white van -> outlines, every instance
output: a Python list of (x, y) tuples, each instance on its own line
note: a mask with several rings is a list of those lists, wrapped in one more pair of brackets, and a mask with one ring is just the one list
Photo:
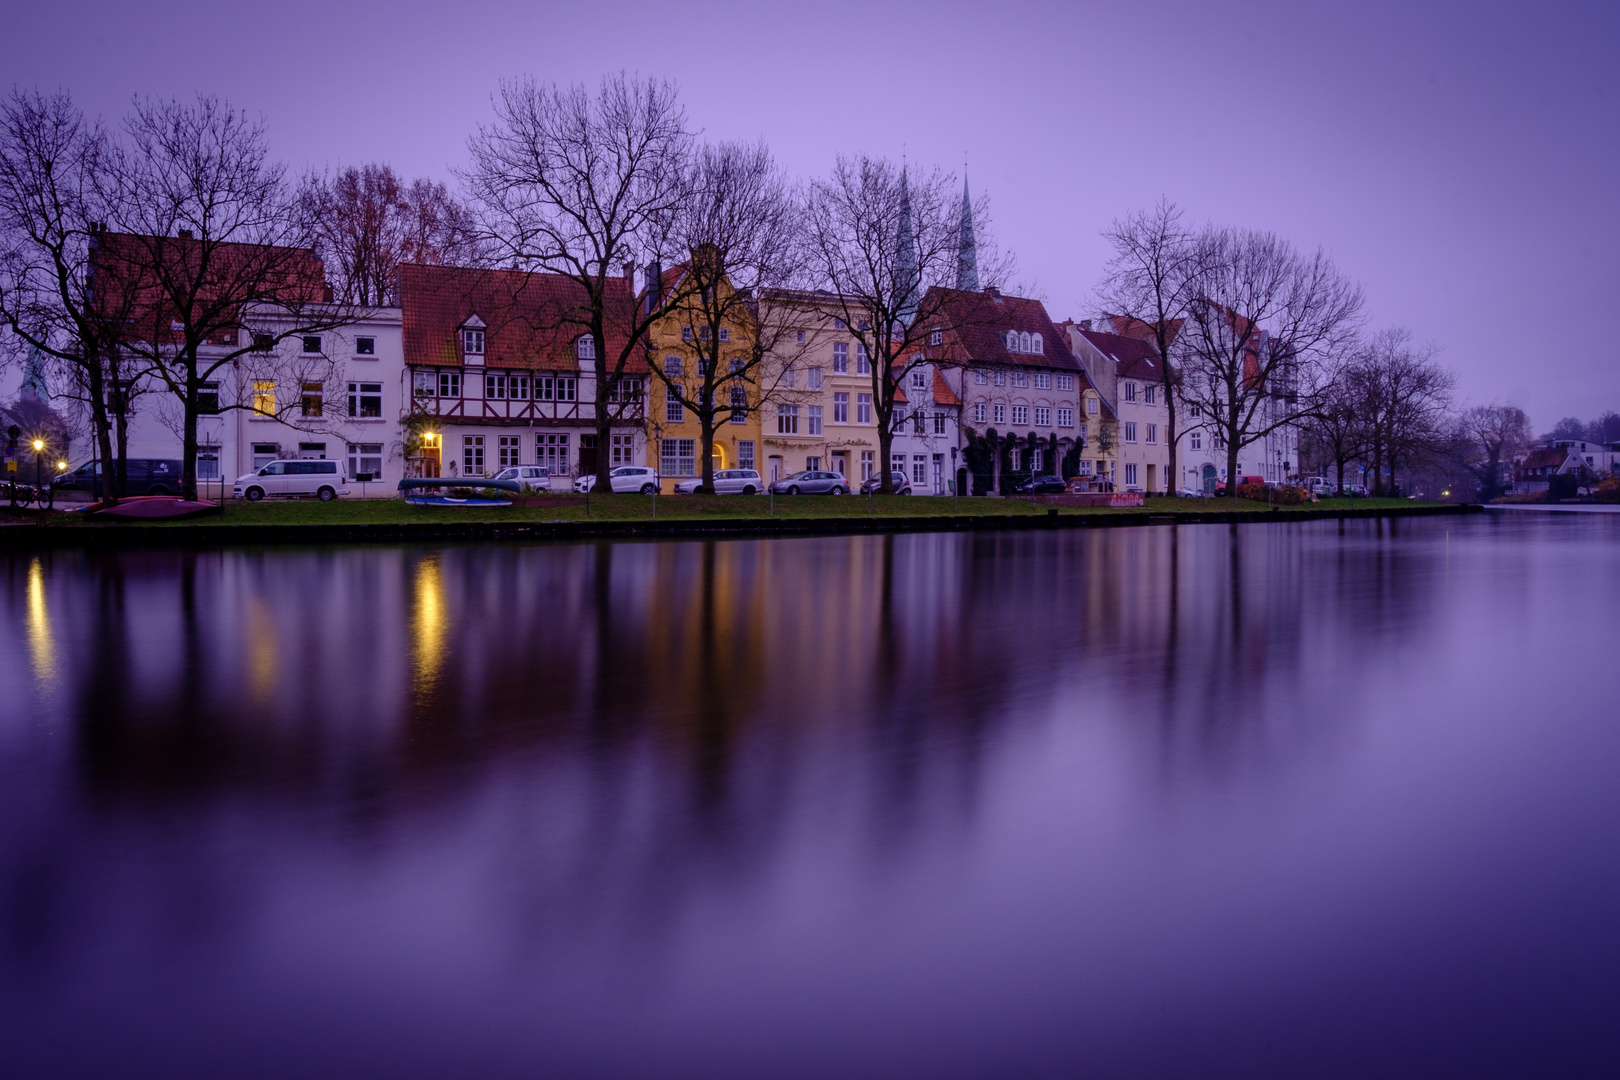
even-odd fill
[(277, 460), (267, 464), (257, 471), (237, 478), (234, 485), (234, 496), (256, 502), (266, 497), (295, 497), (312, 495), (325, 502), (350, 493), (336, 461), (318, 460)]

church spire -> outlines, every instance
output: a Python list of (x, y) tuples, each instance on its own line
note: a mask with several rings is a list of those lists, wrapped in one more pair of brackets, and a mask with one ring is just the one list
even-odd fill
[(958, 246), (958, 259), (956, 281), (956, 289), (977, 292), (980, 288), (977, 261), (977, 253), (968, 183), (965, 175)]
[(909, 325), (915, 319), (920, 301), (920, 277), (907, 174), (903, 166), (901, 185), (901, 208), (896, 240), (895, 267), (897, 290), (902, 298), (899, 314), (903, 323)]

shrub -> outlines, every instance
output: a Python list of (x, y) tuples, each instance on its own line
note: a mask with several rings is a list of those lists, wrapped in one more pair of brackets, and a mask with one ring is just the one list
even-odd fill
[(1271, 489), (1271, 500), (1277, 504), (1289, 506), (1302, 505), (1309, 501), (1309, 493), (1303, 488), (1295, 486), (1280, 486)]
[(1245, 483), (1237, 485), (1237, 497), (1241, 499), (1260, 501), (1267, 501), (1267, 488), (1264, 484), (1250, 483)]
[(1620, 477), (1612, 477), (1601, 481), (1593, 491), (1594, 495), (1598, 502), (1613, 503), (1620, 502)]

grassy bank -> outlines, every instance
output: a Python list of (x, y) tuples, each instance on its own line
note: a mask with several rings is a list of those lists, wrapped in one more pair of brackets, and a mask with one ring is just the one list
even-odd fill
[[(466, 522), (492, 523), (706, 521), (743, 523), (751, 520), (855, 518), (1047, 517), (1054, 508), (1061, 517), (1079, 516), (1252, 514), (1273, 512), (1266, 503), (1246, 500), (1152, 498), (1140, 509), (1054, 507), (1017, 499), (880, 496), (806, 496), (777, 498), (774, 504), (762, 497), (666, 496), (621, 495), (592, 498), (588, 504), (559, 500), (560, 505), (529, 507), (418, 507), (396, 499), (248, 503), (228, 500), (222, 513), (171, 522), (112, 521), (82, 513), (9, 512), (4, 515), (12, 521), (43, 523), (53, 528), (178, 529), (217, 526), (301, 526), (438, 525)], [(1398, 499), (1338, 499), (1275, 510), (1278, 517), (1308, 513), (1408, 509), (1418, 504)]]

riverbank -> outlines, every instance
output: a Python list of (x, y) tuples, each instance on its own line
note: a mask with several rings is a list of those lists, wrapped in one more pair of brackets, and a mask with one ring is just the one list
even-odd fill
[(170, 522), (111, 522), (72, 512), (12, 514), (0, 532), (0, 546), (111, 548), (168, 547), (225, 547), (294, 544), (528, 541), (627, 539), (731, 538), (946, 531), (982, 531), (1295, 521), (1328, 518), (1404, 517), (1468, 513), (1480, 508), (1455, 504), (1418, 504), (1402, 500), (1331, 500), (1312, 505), (1274, 508), (1242, 500), (1149, 499), (1139, 510), (1054, 507), (1022, 500), (873, 497), (777, 499), (773, 507), (761, 498), (620, 496), (556, 506), (493, 508), (417, 507), (398, 501), (254, 504), (228, 503), (221, 513)]

